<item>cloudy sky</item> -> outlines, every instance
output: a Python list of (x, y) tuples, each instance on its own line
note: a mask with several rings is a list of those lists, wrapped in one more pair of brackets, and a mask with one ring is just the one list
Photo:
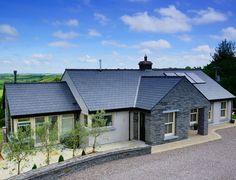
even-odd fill
[(12, 72), (15, 68), (21, 73), (63, 73), (65, 68), (98, 68), (98, 60), (102, 58), (102, 64), (103, 68), (137, 68), (137, 63), (147, 54), (149, 60), (153, 61), (154, 67), (158, 68), (194, 66), (203, 66), (210, 62), (212, 54), (215, 48), (221, 40), (226, 39), (236, 41), (236, 14), (235, 10), (236, 4), (235, 0), (207, 0), (203, 1), (195, 0), (109, 0), (41, 0), (0, 0), (0, 73)]

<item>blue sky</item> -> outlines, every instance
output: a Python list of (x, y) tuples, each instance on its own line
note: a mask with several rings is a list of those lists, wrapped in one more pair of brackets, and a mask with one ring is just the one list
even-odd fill
[(183, 0), (109, 0), (105, 1), (99, 0), (19, 0), (0, 0), (0, 73), (12, 72), (15, 68), (21, 73), (63, 73), (65, 68), (98, 68), (98, 60), (102, 58), (102, 68), (137, 68), (137, 64), (143, 58), (144, 54), (148, 54), (148, 59), (154, 63), (153, 67), (160, 68), (193, 66), (203, 66), (210, 62), (211, 58), (210, 55), (221, 40), (226, 39), (236, 41), (236, 16), (234, 11), (236, 4), (235, 0), (209, 0), (205, 1), (193, 0), (189, 1)]

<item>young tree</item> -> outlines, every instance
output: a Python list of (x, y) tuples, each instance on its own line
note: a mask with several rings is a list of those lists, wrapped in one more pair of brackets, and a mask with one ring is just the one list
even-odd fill
[(56, 145), (58, 141), (58, 132), (57, 123), (53, 126), (51, 123), (47, 122), (44, 123), (44, 124), (36, 128), (36, 134), (40, 140), (41, 146), (40, 148), (46, 153), (46, 164), (48, 165), (50, 164), (50, 160), (51, 152), (56, 149)]
[(32, 137), (31, 139), (31, 132), (30, 128), (27, 128), (23, 130), (22, 128), (19, 128), (16, 133), (13, 134), (8, 137), (9, 142), (5, 144), (4, 149), (4, 150), (6, 154), (6, 158), (11, 161), (13, 161), (17, 163), (17, 169), (19, 175), (22, 161), (24, 161), (28, 160), (28, 156), (34, 154), (34, 141)]
[(92, 153), (96, 152), (95, 147), (96, 149), (97, 139), (101, 134), (102, 134), (108, 131), (107, 130), (106, 128), (102, 128), (106, 126), (106, 121), (107, 121), (105, 117), (105, 111), (103, 110), (99, 110), (101, 111), (97, 111), (96, 114), (92, 115), (92, 127), (90, 131), (90, 135), (94, 138), (93, 147)]
[(69, 142), (66, 142), (72, 145), (73, 153), (73, 157), (75, 156), (75, 152), (78, 147), (82, 148), (83, 150), (85, 149), (88, 135), (88, 132), (86, 128), (82, 125), (81, 124), (80, 122), (77, 122), (74, 129), (69, 132), (66, 136), (67, 136), (67, 139), (65, 139)]

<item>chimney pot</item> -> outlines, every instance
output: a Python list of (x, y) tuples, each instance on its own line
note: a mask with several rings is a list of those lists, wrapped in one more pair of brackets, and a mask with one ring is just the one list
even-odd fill
[(14, 72), (14, 83), (17, 83), (17, 70), (12, 71)]

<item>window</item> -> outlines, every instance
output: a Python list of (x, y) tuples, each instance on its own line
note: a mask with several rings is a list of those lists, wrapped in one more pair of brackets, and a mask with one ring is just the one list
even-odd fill
[(21, 131), (26, 131), (28, 127), (29, 129), (31, 126), (30, 119), (29, 118), (25, 118), (23, 119), (19, 119), (17, 125), (17, 129), (21, 128), (23, 130)]
[[(35, 127), (37, 128), (43, 125), (45, 121), (45, 118), (43, 117), (36, 117), (35, 120)], [(40, 139), (37, 134), (36, 132), (36, 143), (40, 143)]]
[(190, 115), (190, 124), (193, 123), (197, 123), (198, 121), (198, 109), (192, 109)]
[(228, 102), (224, 101), (222, 102), (221, 103), (221, 117), (226, 117), (227, 107), (227, 103)]
[(54, 138), (58, 139), (58, 122), (57, 123), (58, 119), (58, 116), (50, 116), (48, 117), (49, 119), (49, 124), (50, 124), (49, 128), (49, 132), (53, 132), (53, 130), (55, 130), (57, 134), (57, 136)]
[(175, 133), (175, 114), (174, 112), (172, 113), (166, 113), (165, 122), (165, 136), (174, 135)]
[(208, 114), (208, 121), (211, 121), (212, 119), (212, 106), (211, 104)]
[(84, 126), (88, 127), (88, 115), (84, 115)]
[(72, 114), (67, 115), (69, 114), (65, 115), (62, 115), (62, 134), (65, 134), (72, 130), (74, 126), (74, 115)]
[[(105, 125), (106, 127), (114, 125), (113, 124), (112, 119), (112, 115), (105, 115), (104, 118), (106, 121)], [(95, 121), (96, 120), (92, 119), (92, 128), (93, 126), (93, 125)]]

